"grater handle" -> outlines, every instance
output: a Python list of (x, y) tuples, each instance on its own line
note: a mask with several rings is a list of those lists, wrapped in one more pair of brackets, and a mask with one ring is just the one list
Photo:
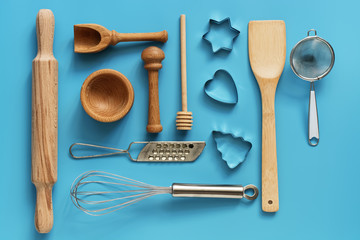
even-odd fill
[[(77, 159), (94, 158), (108, 156), (117, 155), (125, 153), (127, 153), (131, 159), (131, 157), (129, 152), (128, 150), (130, 149), (125, 150), (114, 148), (97, 145), (90, 144), (84, 143), (75, 143), (71, 145), (69, 149), (69, 152), (72, 158)], [(85, 151), (96, 150), (100, 151), (100, 150), (104, 151), (105, 150), (109, 151), (110, 150), (114, 152), (107, 153), (88, 155), (78, 155), (74, 154), (75, 147), (78, 152), (80, 150)], [(131, 144), (129, 147), (130, 148)]]

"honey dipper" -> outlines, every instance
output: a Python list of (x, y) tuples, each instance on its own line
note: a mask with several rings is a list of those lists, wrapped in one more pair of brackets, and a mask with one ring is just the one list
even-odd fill
[(181, 54), (181, 85), (182, 107), (182, 111), (177, 112), (176, 123), (177, 130), (191, 130), (193, 121), (192, 120), (192, 112), (188, 112), (187, 105), (187, 87), (186, 66), (186, 21), (185, 16), (183, 13), (180, 17), (180, 32)]

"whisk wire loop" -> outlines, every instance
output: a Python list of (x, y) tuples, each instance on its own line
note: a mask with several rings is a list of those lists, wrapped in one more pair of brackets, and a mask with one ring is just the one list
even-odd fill
[[(171, 193), (171, 187), (158, 187), (135, 180), (114, 174), (100, 171), (89, 171), (77, 177), (73, 183), (70, 192), (72, 201), (76, 207), (88, 214), (98, 216), (113, 212), (147, 198), (155, 195), (162, 194)], [(97, 184), (109, 186), (117, 186), (127, 189), (122, 190), (108, 191), (91, 191), (81, 190), (80, 188), (90, 184)], [(94, 196), (102, 196), (109, 199), (101, 200), (86, 200), (87, 197), (90, 198)], [(95, 205), (100, 206), (95, 209), (91, 209), (91, 205)], [(115, 203), (115, 205), (109, 206), (105, 204)], [(97, 180), (99, 179), (106, 179), (104, 180)]]

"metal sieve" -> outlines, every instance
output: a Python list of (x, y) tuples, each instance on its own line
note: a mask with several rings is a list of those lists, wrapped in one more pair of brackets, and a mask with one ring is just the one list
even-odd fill
[[(316, 30), (312, 29), (307, 32), (307, 37), (298, 42), (291, 51), (290, 58), (290, 64), (292, 69), (297, 76), (305, 80), (310, 82), (309, 110), (308, 119), (308, 138), (310, 146), (316, 146), (319, 142), (319, 127), (314, 82), (326, 76), (331, 70), (334, 64), (335, 56), (333, 49), (329, 43), (323, 39), (317, 36)], [(314, 31), (314, 36), (309, 34)]]

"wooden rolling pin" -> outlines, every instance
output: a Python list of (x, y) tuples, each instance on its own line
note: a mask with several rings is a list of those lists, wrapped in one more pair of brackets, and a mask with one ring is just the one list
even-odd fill
[(33, 61), (32, 70), (32, 181), (36, 187), (37, 195), (35, 214), (35, 226), (38, 232), (43, 233), (47, 233), (52, 229), (53, 223), (52, 188), (57, 179), (57, 130), (58, 108), (58, 63), (53, 54), (54, 22), (54, 16), (51, 10), (43, 9), (38, 12), (36, 22), (38, 51), (37, 55)]
[(148, 120), (147, 131), (151, 133), (157, 133), (162, 131), (162, 126), (160, 120), (159, 98), (158, 83), (158, 72), (162, 67), (161, 61), (165, 58), (165, 54), (159, 47), (151, 46), (143, 50), (141, 57), (145, 63), (144, 68), (148, 70), (149, 90), (149, 99)]

